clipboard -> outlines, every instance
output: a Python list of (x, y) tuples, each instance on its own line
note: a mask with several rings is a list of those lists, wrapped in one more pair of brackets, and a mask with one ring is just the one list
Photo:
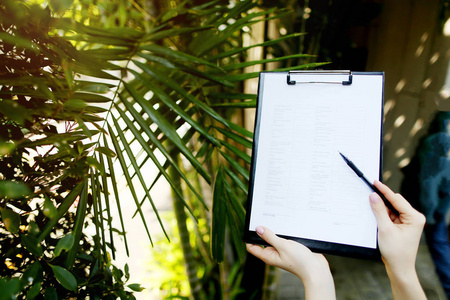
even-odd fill
[(358, 72), (334, 71), (323, 71), (260, 72), (257, 103), (244, 237), (245, 243), (266, 244), (255, 232), (256, 225), (267, 226), (279, 236), (297, 241), (316, 252), (368, 259), (380, 259), (377, 237), (377, 225), (368, 199), (371, 191), (344, 162), (339, 152), (345, 153), (364, 173), (370, 180), (381, 179), (382, 169), (382, 141), (384, 72)]

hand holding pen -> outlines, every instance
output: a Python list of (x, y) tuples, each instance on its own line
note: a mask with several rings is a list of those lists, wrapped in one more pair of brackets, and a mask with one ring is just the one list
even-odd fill
[[(369, 196), (371, 207), (377, 220), (378, 234), (378, 242), (383, 261), (385, 264), (386, 270), (391, 282), (392, 291), (395, 299), (427, 299), (422, 288), (415, 269), (415, 263), (420, 240), (425, 222), (425, 218), (420, 212), (416, 211), (404, 197), (399, 194), (395, 193), (385, 185), (377, 180), (372, 185), (364, 175), (349, 159), (339, 152), (342, 157), (347, 164), (374, 192)], [(387, 213), (386, 207), (393, 213)]]
[(402, 195), (395, 193), (388, 187), (379, 181), (375, 181), (374, 185), (377, 189), (396, 209), (398, 215), (389, 214), (383, 202), (377, 193), (372, 193), (369, 197), (371, 207), (377, 220), (378, 234), (378, 242), (383, 261), (390, 280), (394, 299), (427, 299), (421, 286), (415, 268), (415, 263), (421, 236), (425, 223), (425, 219), (424, 215), (414, 209), (411, 205)]
[(394, 214), (399, 215), (399, 213), (391, 204), (386, 198), (378, 189), (377, 187), (372, 184), (356, 166), (355, 164), (340, 152), (339, 153), (344, 160), (347, 164), (356, 174), (359, 177), (375, 192), (379, 195), (385, 204)]

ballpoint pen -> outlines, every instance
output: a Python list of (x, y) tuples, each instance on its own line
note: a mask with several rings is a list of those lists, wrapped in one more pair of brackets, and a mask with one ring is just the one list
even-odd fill
[(367, 179), (364, 175), (355, 165), (355, 164), (340, 152), (339, 153), (347, 164), (357, 175), (359, 177), (375, 192), (379, 195), (384, 202), (387, 207), (394, 213), (399, 216), (399, 213), (379, 190)]

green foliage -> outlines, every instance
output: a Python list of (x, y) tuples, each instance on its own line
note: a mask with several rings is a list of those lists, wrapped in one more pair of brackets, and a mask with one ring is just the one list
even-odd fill
[(20, 216), (12, 210), (8, 208), (2, 208), (0, 209), (2, 220), (6, 229), (12, 233), (18, 233), (20, 224)]
[(66, 235), (59, 240), (55, 248), (54, 253), (55, 257), (59, 256), (63, 250), (68, 251), (74, 246), (74, 237), (72, 233), (70, 233)]
[(73, 274), (71, 272), (64, 268), (59, 266), (49, 264), (52, 270), (57, 281), (66, 289), (70, 291), (77, 292), (77, 281)]
[(2, 42), (0, 46), (0, 143), (2, 147), (0, 162), (1, 177), (0, 186), (0, 208), (2, 223), (0, 230), (0, 255), (2, 263), (0, 269), (2, 292), (5, 297), (32, 298), (42, 295), (64, 298), (72, 296), (131, 297), (131, 293), (126, 291), (123, 278), (111, 274), (112, 267), (106, 254), (99, 253), (99, 238), (93, 240), (82, 233), (85, 221), (75, 206), (83, 204), (84, 214), (92, 210), (93, 203), (88, 203), (88, 198), (92, 198), (92, 193), (88, 191), (86, 176), (98, 164), (89, 152), (94, 143), (85, 142), (100, 131), (86, 128), (85, 123), (103, 120), (97, 114), (106, 110), (94, 104), (109, 100), (98, 93), (109, 90), (108, 85), (74, 80), (75, 70), (80, 75), (96, 59), (89, 55), (85, 55), (64, 38), (53, 34), (59, 20), (65, 26), (64, 20), (52, 18), (50, 11), (35, 4), (27, 5), (18, 1), (3, 1), (0, 6)]
[[(182, 253), (179, 234), (173, 212), (169, 212), (164, 214), (163, 218), (169, 223), (170, 239), (170, 243), (166, 242), (163, 236), (157, 236), (154, 246), (150, 251), (150, 257), (146, 268), (150, 271), (150, 276), (148, 279), (150, 292), (159, 296), (164, 299), (175, 297), (189, 297), (189, 288), (188, 279), (184, 267), (183, 253)], [(194, 226), (193, 222), (188, 222), (188, 228), (192, 230)], [(193, 239), (194, 235), (190, 235), (191, 242), (195, 242)], [(198, 258), (198, 253), (195, 254)]]
[[(118, 185), (123, 180), (130, 192), (148, 238), (153, 243), (143, 209), (146, 204), (152, 207), (165, 235), (169, 238), (152, 197), (152, 190), (160, 178), (168, 184), (181, 205), (179, 223), (190, 219), (207, 225), (201, 230), (193, 230), (193, 241), (181, 245), (199, 255), (183, 259), (196, 269), (200, 258), (204, 272), (193, 272), (188, 279), (191, 284), (200, 276), (203, 295), (209, 299), (221, 294), (226, 298), (239, 292), (237, 285), (245, 251), (241, 238), (250, 158), (247, 152), (251, 147), (253, 134), (229, 120), (238, 108), (254, 107), (256, 96), (241, 93), (244, 80), (257, 77), (259, 73), (245, 73), (244, 68), (251, 65), (290, 60), (302, 54), (245, 63), (246, 50), (264, 46), (267, 52), (278, 40), (247, 46), (243, 44), (243, 36), (253, 24), (284, 16), (289, 12), (277, 9), (257, 10), (258, 2), (247, 0), (229, 3), (221, 0), (177, 3), (170, 1), (164, 4), (154, 1), (150, 14), (136, 1), (99, 1), (96, 5), (89, 1), (49, 1), (50, 8), (21, 1), (5, 0), (0, 5), (0, 168), (0, 206), (2, 221), (0, 228), (1, 285), (7, 286), (6, 296), (53, 298), (86, 297), (106, 299), (134, 298), (133, 291), (141, 291), (141, 285), (126, 283), (130, 275), (112, 265), (110, 255), (115, 256), (114, 231), (122, 234), (127, 252), (126, 226), (122, 217)], [(112, 228), (112, 206), (118, 209), (120, 229)], [(148, 165), (158, 170), (154, 178), (145, 177)], [(95, 226), (95, 235), (87, 236), (84, 230), (87, 225)], [(231, 251), (225, 253), (225, 239), (231, 240)], [(305, 66), (292, 65), (284, 70), (321, 65), (309, 64)], [(203, 195), (215, 186), (212, 200)], [(299, 37), (292, 34), (279, 40)], [(232, 278), (233, 283), (227, 281), (222, 278)]]

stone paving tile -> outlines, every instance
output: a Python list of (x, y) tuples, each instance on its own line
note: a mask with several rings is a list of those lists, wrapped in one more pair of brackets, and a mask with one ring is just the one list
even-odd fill
[[(372, 300), (393, 300), (390, 285), (384, 266), (381, 262), (376, 262), (328, 255), (327, 257), (334, 277), (336, 288), (337, 300)], [(416, 268), (422, 285), (429, 300), (446, 300), (445, 296), (439, 281), (435, 272), (434, 266), (425, 243), (420, 244)], [(272, 300), (299, 300), (304, 299), (304, 290), (303, 286), (298, 278), (286, 271), (280, 270), (280, 273), (277, 292), (277, 299)]]

